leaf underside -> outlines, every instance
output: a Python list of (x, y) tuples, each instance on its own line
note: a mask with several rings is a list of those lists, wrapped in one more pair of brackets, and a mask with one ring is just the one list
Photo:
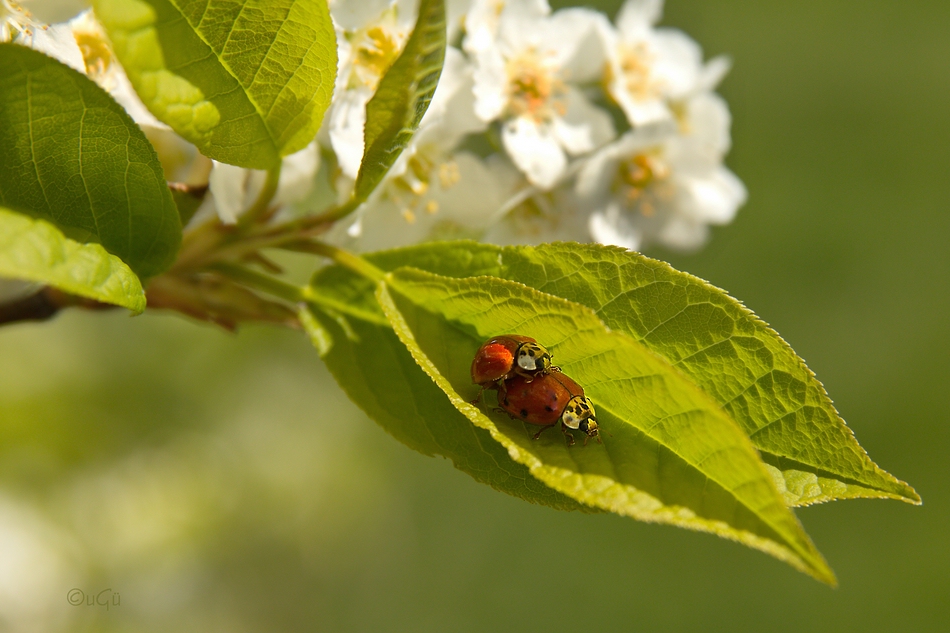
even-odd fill
[(202, 153), (219, 161), (248, 168), (268, 169), (278, 165), (280, 158), (303, 148), (314, 138), (331, 98), (337, 64), (335, 36), (326, 2), (319, 0), (121, 0), (93, 0), (97, 16), (106, 29), (116, 54), (141, 99), (154, 115), (197, 146)]
[(127, 308), (135, 313), (143, 312), (146, 304), (146, 298), (138, 278), (123, 262), (97, 244), (81, 244), (67, 238), (54, 225), (0, 207), (0, 277), (27, 280), (53, 286), (67, 293)]
[(128, 265), (140, 278), (162, 273), (173, 261), (181, 239), (181, 224), (157, 156), (139, 127), (109, 95), (84, 75), (36, 51), (13, 44), (0, 44), (0, 167), (0, 205), (54, 224), (67, 236), (79, 242), (97, 242)]

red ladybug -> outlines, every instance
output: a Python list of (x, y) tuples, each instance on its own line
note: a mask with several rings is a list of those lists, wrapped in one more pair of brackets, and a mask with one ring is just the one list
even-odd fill
[(543, 431), (561, 422), (561, 429), (571, 446), (575, 441), (569, 429), (578, 429), (586, 434), (585, 446), (589, 438), (594, 437), (600, 443), (599, 432), (594, 409), (590, 401), (584, 394), (584, 389), (564, 373), (556, 372), (539, 375), (530, 380), (523, 376), (517, 375), (505, 381), (506, 391), (499, 394), (499, 403), (502, 409), (513, 418), (544, 427), (534, 435), (532, 439), (538, 439)]
[(552, 371), (551, 354), (533, 338), (511, 334), (494, 337), (485, 342), (476, 353), (471, 366), (472, 382), (484, 389), (496, 387), (505, 391), (505, 380), (514, 376), (521, 376), (529, 381), (538, 375)]

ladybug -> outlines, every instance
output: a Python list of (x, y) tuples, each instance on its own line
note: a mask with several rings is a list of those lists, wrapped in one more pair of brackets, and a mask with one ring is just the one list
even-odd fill
[(504, 381), (514, 376), (521, 376), (530, 382), (536, 376), (556, 369), (551, 366), (551, 354), (532, 337), (511, 334), (494, 337), (485, 342), (476, 353), (471, 366), (472, 381), (482, 388), (480, 392), (490, 388), (499, 388), (503, 393), (505, 389)]
[(594, 409), (590, 401), (584, 394), (584, 389), (568, 376), (559, 372), (537, 375), (532, 381), (519, 374), (505, 381), (506, 391), (499, 394), (499, 403), (503, 411), (513, 418), (544, 427), (532, 437), (537, 440), (542, 432), (560, 422), (562, 431), (566, 437), (569, 445), (574, 445), (574, 438), (569, 429), (578, 429), (586, 434), (585, 443), (592, 437), (601, 442)]

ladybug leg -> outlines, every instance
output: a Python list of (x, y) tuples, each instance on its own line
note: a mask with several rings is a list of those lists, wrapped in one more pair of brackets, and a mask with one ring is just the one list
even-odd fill
[(503, 401), (507, 396), (507, 388), (504, 378), (495, 383), (495, 387), (500, 393), (498, 398), (499, 402)]
[[(596, 442), (600, 444), (604, 444), (603, 443), (599, 435), (599, 434), (595, 436), (593, 436)], [(584, 446), (586, 446), (591, 436), (585, 435)]]
[(499, 414), (505, 414), (509, 416), (512, 420), (520, 420), (509, 412), (499, 407), (495, 407), (493, 410), (494, 413)]
[(474, 399), (468, 402), (473, 405), (478, 405), (482, 399), (483, 394), (485, 390), (485, 387), (481, 387), (478, 393)]
[(538, 431), (537, 433), (532, 436), (532, 439), (537, 440), (540, 438), (541, 433), (553, 427), (556, 423), (551, 425), (545, 426)]
[[(572, 433), (568, 429), (562, 422), (561, 427), (562, 433), (564, 434), (567, 441), (567, 446), (572, 446), (576, 443)], [(586, 439), (585, 444), (586, 446)]]
[(536, 376), (520, 368), (517, 367), (513, 369), (514, 373), (524, 378), (526, 383), (531, 383)]

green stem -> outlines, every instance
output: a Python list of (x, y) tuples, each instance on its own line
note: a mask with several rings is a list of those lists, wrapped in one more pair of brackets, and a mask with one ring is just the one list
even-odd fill
[(359, 199), (354, 196), (349, 201), (338, 207), (332, 208), (322, 215), (316, 216), (313, 220), (315, 224), (331, 223), (343, 218), (357, 209), (364, 200)]
[(281, 163), (279, 163), (273, 168), (268, 170), (265, 183), (253, 206), (244, 213), (238, 222), (239, 229), (243, 229), (255, 223), (267, 213), (270, 204), (276, 193), (278, 187), (281, 170)]
[(323, 227), (322, 233), (330, 225), (336, 221), (348, 215), (358, 208), (362, 201), (351, 198), (348, 202), (338, 207), (334, 207), (320, 215), (303, 217), (280, 224), (260, 228), (256, 236), (266, 237), (281, 236), (291, 236)]
[(305, 289), (244, 267), (226, 263), (216, 263), (209, 267), (233, 280), (255, 289), (262, 291), (295, 304), (305, 299)]
[(382, 281), (385, 277), (385, 272), (371, 264), (363, 258), (351, 252), (318, 241), (301, 241), (282, 245), (281, 249), (311, 253), (326, 257), (347, 268), (373, 281)]

